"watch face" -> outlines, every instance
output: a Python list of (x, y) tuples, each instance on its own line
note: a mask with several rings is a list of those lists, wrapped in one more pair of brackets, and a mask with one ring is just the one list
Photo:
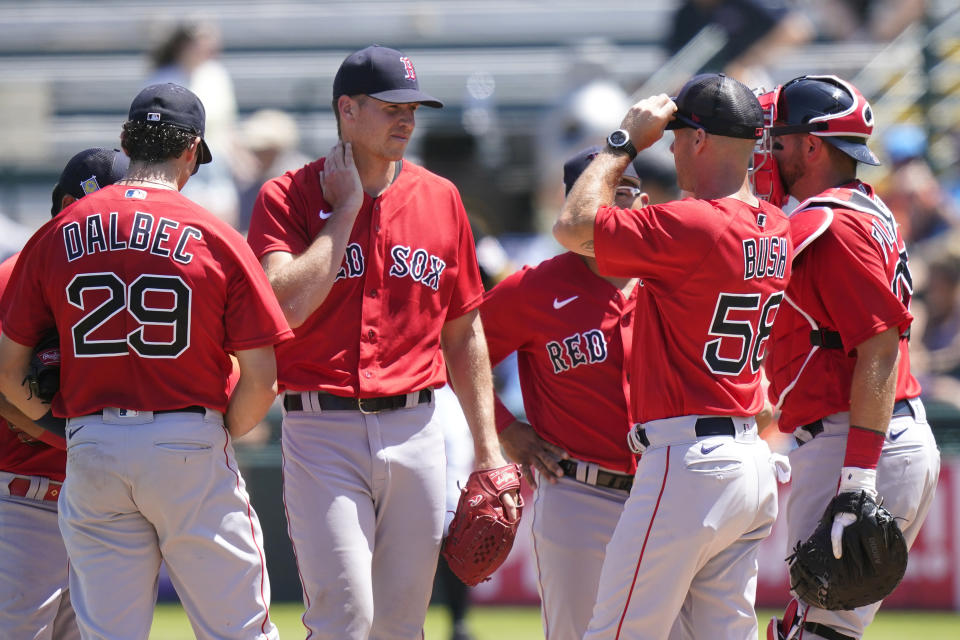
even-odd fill
[(627, 136), (623, 130), (616, 130), (610, 134), (609, 139), (610, 144), (614, 146), (620, 146), (624, 144), (627, 140)]

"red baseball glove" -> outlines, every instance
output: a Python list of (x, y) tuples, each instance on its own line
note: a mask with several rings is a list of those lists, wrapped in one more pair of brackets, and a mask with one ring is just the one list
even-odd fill
[[(501, 468), (474, 471), (469, 477), (461, 495), (449, 532), (442, 545), (442, 553), (452, 571), (467, 585), (474, 586), (489, 579), (492, 574), (504, 561), (511, 550), (520, 520), (523, 502), (519, 495), (521, 472), (519, 465), (510, 464)], [(501, 496), (508, 491), (517, 491), (517, 518), (509, 522), (505, 517)]]

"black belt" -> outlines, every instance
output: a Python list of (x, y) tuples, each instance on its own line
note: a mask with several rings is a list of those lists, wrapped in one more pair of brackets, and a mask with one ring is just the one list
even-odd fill
[[(809, 337), (811, 344), (826, 349), (844, 349), (840, 333), (838, 332), (825, 329), (811, 330)], [(910, 327), (899, 336), (902, 338), (910, 339)]]
[[(804, 425), (798, 428), (807, 432), (811, 437), (807, 440), (796, 439), (798, 446), (801, 445), (817, 436), (825, 430), (821, 418), (808, 424)], [(905, 417), (908, 416), (916, 417), (909, 401), (905, 399), (895, 402), (891, 418)]]
[[(631, 490), (633, 482), (633, 475), (613, 473), (597, 469), (596, 482), (590, 482), (586, 480), (580, 480), (582, 482), (600, 487), (627, 491)], [(573, 460), (560, 460), (558, 463), (566, 476), (578, 481), (577, 470), (580, 463)]]
[(829, 640), (856, 640), (856, 638), (841, 633), (832, 628), (822, 624), (811, 622), (803, 622), (803, 629)]
[[(205, 414), (207, 410), (206, 407), (195, 405), (175, 409), (161, 410), (154, 410), (150, 412), (156, 415), (157, 414), (174, 413), (183, 412)], [(137, 412), (148, 411), (146, 410), (142, 410)]]
[[(408, 394), (369, 398), (358, 398), (337, 396), (323, 392), (310, 392), (317, 394), (318, 404), (322, 410), (331, 411), (358, 410), (367, 413), (374, 413), (382, 411), (399, 409), (406, 407)], [(286, 411), (304, 411), (302, 396), (299, 392), (287, 392), (284, 396), (283, 405)], [(429, 403), (432, 399), (432, 389), (424, 389), (419, 392), (417, 399), (417, 404)]]
[[(731, 417), (706, 417), (697, 419), (695, 426), (695, 433), (697, 437), (723, 435), (736, 436), (736, 431), (733, 420)], [(639, 440), (645, 447), (649, 447), (650, 443), (643, 428), (636, 426), (636, 433)]]

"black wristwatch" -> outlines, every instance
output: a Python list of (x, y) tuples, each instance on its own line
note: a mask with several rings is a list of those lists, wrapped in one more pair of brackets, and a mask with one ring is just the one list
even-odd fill
[(628, 132), (622, 129), (619, 129), (612, 132), (607, 139), (607, 146), (612, 150), (626, 153), (632, 161), (637, 155), (637, 151), (631, 141)]

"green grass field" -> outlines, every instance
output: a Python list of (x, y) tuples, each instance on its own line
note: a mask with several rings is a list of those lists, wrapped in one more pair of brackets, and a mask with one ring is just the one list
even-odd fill
[[(865, 640), (955, 640), (960, 636), (960, 615), (947, 612), (881, 612), (864, 637)], [(475, 640), (536, 640), (543, 638), (538, 609), (530, 607), (473, 607), (468, 618)], [(179, 605), (164, 604), (158, 605), (150, 640), (190, 640), (194, 637), (188, 621)], [(287, 640), (305, 637), (305, 630), (300, 621), (302, 605), (290, 603), (278, 603), (271, 607), (272, 616), (282, 638)], [(427, 640), (449, 640), (450, 627), (446, 611), (438, 607), (430, 607), (425, 628)], [(765, 627), (773, 611), (760, 611), (761, 630), (760, 640), (765, 640)]]

